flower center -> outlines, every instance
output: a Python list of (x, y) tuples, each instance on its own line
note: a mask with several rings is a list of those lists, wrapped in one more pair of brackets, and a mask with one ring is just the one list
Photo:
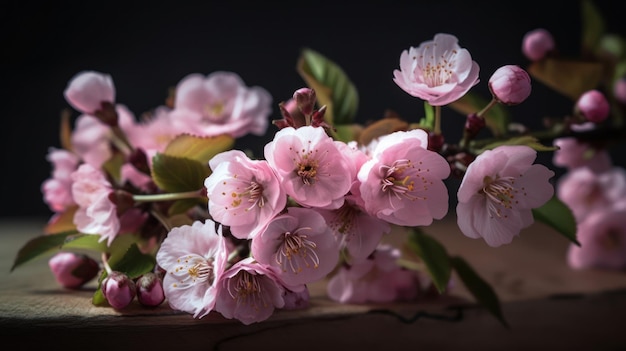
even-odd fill
[(306, 235), (300, 234), (301, 230), (311, 230), (311, 228), (305, 227), (297, 229), (294, 233), (288, 232), (284, 233), (283, 242), (279, 249), (275, 255), (275, 259), (285, 273), (289, 268), (293, 274), (298, 274), (305, 268), (317, 268), (319, 265), (319, 258), (315, 250), (316, 248), (316, 243), (310, 240), (308, 240)]
[[(240, 192), (236, 192), (242, 188), (238, 187), (235, 191), (231, 192), (230, 196), (232, 197), (231, 206), (232, 208), (236, 208), (242, 204), (242, 198), (247, 197), (247, 201), (250, 205), (244, 211), (248, 211), (252, 209), (256, 206), (260, 208), (264, 207), (266, 201), (263, 195), (264, 189), (262, 185), (253, 180), (251, 180), (248, 186)], [(237, 178), (237, 174), (232, 177)], [(221, 194), (226, 195), (226, 193), (224, 192)]]
[[(456, 49), (451, 51), (445, 51), (436, 61), (434, 55), (428, 56), (420, 55), (421, 65), (418, 63), (420, 70), (421, 68), (424, 83), (431, 88), (445, 84), (451, 78), (453, 74), (452, 70), (454, 58), (457, 53)], [(430, 47), (426, 47), (426, 52), (431, 52)]]
[(525, 190), (523, 187), (519, 190), (514, 187), (515, 181), (515, 177), (502, 177), (496, 176), (495, 179), (488, 176), (486, 176), (483, 181), (483, 187), (479, 192), (485, 195), (488, 201), (487, 207), (493, 219), (494, 215), (500, 218), (508, 218), (507, 214), (503, 214), (503, 210), (511, 209), (513, 205), (520, 203), (515, 197), (521, 190), (525, 196), (526, 194)]
[(210, 122), (219, 123), (223, 122), (227, 115), (224, 112), (225, 108), (225, 104), (221, 102), (217, 102), (215, 103), (210, 103), (203, 106), (203, 115), (204, 119)]
[[(379, 171), (382, 177), (381, 182), (381, 188), (383, 192), (388, 192), (394, 195), (399, 199), (406, 198), (411, 200), (422, 199), (427, 199), (424, 197), (419, 197), (414, 194), (415, 188), (415, 181), (414, 179), (422, 169), (416, 169), (410, 160), (403, 159), (403, 160), (394, 161), (391, 166), (383, 165), (380, 166)], [(422, 176), (421, 179), (424, 184), (424, 189), (427, 189), (428, 180)], [(428, 168), (423, 171), (428, 171)], [(410, 169), (414, 172), (409, 172)]]
[(315, 160), (302, 160), (297, 166), (297, 173), (300, 178), (304, 184), (309, 185), (314, 184), (316, 179), (318, 166), (318, 162)]
[(238, 272), (236, 277), (234, 277), (228, 285), (227, 289), (230, 296), (237, 301), (238, 304), (247, 305), (252, 306), (255, 310), (259, 310), (259, 306), (267, 307), (267, 302), (262, 298), (261, 291), (261, 285), (256, 277), (258, 276), (243, 270)]
[(175, 267), (175, 269), (169, 273), (178, 276), (179, 276), (179, 281), (173, 284), (173, 287), (178, 288), (186, 288), (194, 285), (200, 283), (208, 282), (209, 285), (212, 285), (214, 279), (213, 258), (206, 259), (197, 255), (190, 255), (188, 256), (179, 258), (177, 261), (180, 265)]

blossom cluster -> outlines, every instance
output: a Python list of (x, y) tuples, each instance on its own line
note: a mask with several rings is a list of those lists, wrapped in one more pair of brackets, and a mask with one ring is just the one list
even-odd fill
[[(349, 106), (355, 93), (329, 97), (323, 77), (307, 76), (310, 87), (296, 89), (292, 97), (278, 104), (281, 119), (271, 119), (273, 98), (263, 87), (248, 87), (234, 72), (188, 75), (177, 84), (168, 102), (139, 119), (124, 105), (116, 101), (115, 86), (110, 75), (94, 71), (81, 72), (71, 79), (63, 96), (80, 115), (71, 129), (67, 119), (62, 124), (62, 148), (51, 148), (47, 158), (54, 170), (40, 187), (53, 214), (44, 237), (65, 235), (66, 251), (77, 241), (101, 253), (101, 267), (88, 257), (59, 252), (49, 264), (61, 286), (76, 290), (103, 270), (94, 301), (122, 310), (136, 298), (145, 306), (158, 306), (165, 300), (171, 308), (202, 318), (213, 311), (248, 324), (266, 320), (278, 309), (306, 308), (310, 303), (309, 285), (325, 280), (327, 297), (341, 303), (371, 303), (414, 300), (434, 286), (442, 293), (451, 276), (433, 276), (433, 261), (408, 263), (401, 250), (384, 240), (400, 227), (416, 233), (449, 215), (450, 193), (456, 194), (456, 221), (461, 232), (468, 238), (480, 239), (493, 248), (509, 243), (536, 220), (535, 213), (549, 203), (562, 203), (566, 211), (542, 216), (558, 222), (570, 207), (578, 227), (580, 243), (572, 244), (568, 260), (575, 267), (625, 267), (623, 216), (626, 211), (626, 171), (612, 165), (606, 149), (561, 134), (550, 148), (528, 134), (494, 129), (493, 106), (510, 107), (524, 102), (531, 93), (531, 75), (518, 65), (504, 64), (488, 78), (491, 101), (467, 113), (462, 140), (454, 144), (441, 133), (441, 108), (462, 100), (479, 81), (480, 67), (454, 35), (439, 32), (434, 38), (402, 52), (392, 79), (402, 91), (424, 102), (426, 117), (413, 125), (397, 117), (384, 118), (375, 125), (341, 128), (339, 112), (320, 101)], [(580, 96), (575, 109), (578, 119), (568, 121), (566, 130), (592, 131), (607, 120), (609, 106), (603, 94), (594, 89)], [(547, 31), (538, 29), (525, 36), (522, 50), (533, 63), (548, 58), (555, 43)], [(250, 134), (262, 136), (272, 127), (277, 129), (260, 156), (232, 148), (235, 139)], [(536, 161), (538, 151), (554, 151), (554, 165), (568, 168), (569, 173), (554, 186), (555, 172)], [(499, 139), (480, 144), (477, 135), (489, 125)], [(451, 193), (447, 179), (458, 176), (461, 185)], [(320, 67), (332, 67), (325, 58), (313, 55)], [(341, 74), (343, 90), (352, 83)], [(602, 255), (607, 247), (614, 249), (611, 255)], [(43, 237), (37, 245), (49, 245)], [(567, 233), (574, 242), (577, 233)]]

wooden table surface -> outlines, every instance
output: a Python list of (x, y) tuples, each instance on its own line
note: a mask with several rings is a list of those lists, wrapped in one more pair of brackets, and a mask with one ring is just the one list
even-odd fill
[(508, 245), (497, 248), (488, 247), (483, 241), (464, 237), (450, 218), (437, 222), (426, 230), (444, 244), (450, 254), (463, 256), (492, 286), (501, 300), (504, 315), (511, 327), (507, 330), (489, 313), (475, 304), (459, 281), (451, 291), (451, 296), (419, 300), (413, 303), (370, 305), (343, 305), (331, 302), (325, 297), (323, 282), (311, 286), (311, 307), (300, 311), (278, 311), (267, 321), (246, 326), (213, 313), (200, 320), (194, 319), (189, 314), (172, 311), (166, 303), (154, 309), (141, 308), (135, 301), (125, 312), (91, 305), (90, 298), (95, 288), (95, 282), (78, 291), (65, 290), (57, 285), (47, 266), (47, 256), (10, 271), (17, 250), (32, 237), (39, 235), (46, 219), (23, 218), (19, 219), (0, 219), (0, 335), (4, 345), (17, 345), (2, 350), (19, 350), (32, 349), (133, 350), (148, 348), (152, 350), (238, 350), (248, 347), (277, 350), (319, 350), (323, 348), (351, 350), (390, 350), (402, 347), (423, 350), (469, 349), (486, 350), (626, 350), (626, 325), (621, 316), (626, 314), (626, 272), (576, 271), (566, 266), (565, 255), (569, 243), (566, 239), (541, 223), (536, 223)]

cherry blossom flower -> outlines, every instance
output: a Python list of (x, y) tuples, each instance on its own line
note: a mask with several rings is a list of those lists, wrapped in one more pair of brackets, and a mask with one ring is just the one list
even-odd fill
[(252, 239), (251, 249), (252, 255), (258, 262), (273, 267), (283, 282), (290, 287), (317, 281), (327, 275), (337, 264), (339, 257), (339, 248), (330, 229), (321, 215), (313, 209), (294, 207), (290, 207), (285, 214), (279, 215), (272, 220), (264, 231)]
[(192, 314), (196, 318), (202, 318), (215, 308), (216, 299), (220, 293), (220, 286), (218, 282), (226, 267), (228, 254), (225, 240), (221, 232), (221, 226), (216, 231), (216, 223), (208, 219), (204, 223), (196, 221), (191, 225), (184, 225), (172, 228), (163, 242), (157, 253), (156, 259), (159, 266), (166, 271), (163, 281), (163, 287), (168, 303), (172, 308)]
[(111, 133), (111, 129), (100, 121), (95, 117), (90, 115), (82, 115), (77, 118), (74, 129), (71, 136), (71, 142), (74, 152), (85, 162), (96, 168), (100, 168), (112, 155), (110, 144)]
[[(349, 262), (365, 260), (375, 250), (384, 234), (388, 234), (391, 229), (390, 225), (385, 221), (369, 214), (360, 206), (356, 204), (363, 201), (357, 195), (350, 195), (346, 196), (346, 200), (340, 209), (332, 210), (317, 210), (325, 219), (327, 224), (332, 231), (336, 240), (341, 248), (345, 248), (349, 256)], [(359, 190), (357, 185), (355, 190)]]
[(247, 239), (256, 236), (274, 216), (285, 208), (287, 197), (276, 175), (265, 160), (250, 160), (241, 150), (230, 150), (214, 156), (209, 163), (213, 173), (205, 181), (205, 185), (209, 199), (208, 205), (209, 211), (214, 220), (230, 227), (231, 232), (236, 238)]
[(423, 99), (433, 106), (440, 106), (448, 104), (462, 97), (479, 81), (479, 66), (471, 57), (469, 51), (458, 46), (458, 40), (454, 35), (440, 33), (435, 35), (433, 40), (425, 41), (416, 48), (412, 47), (408, 50), (403, 51), (400, 58), (400, 70), (394, 70), (394, 82), (410, 95)]
[(330, 299), (342, 303), (381, 303), (414, 299), (421, 290), (420, 281), (416, 273), (398, 266), (396, 262), (400, 256), (400, 251), (388, 245), (380, 245), (368, 259), (357, 262), (349, 266), (342, 266), (330, 279), (327, 286), (327, 292)]
[(286, 127), (277, 132), (273, 140), (265, 145), (264, 154), (271, 167), (276, 171), (287, 194), (300, 204), (309, 207), (338, 208), (343, 204), (345, 194), (349, 191), (354, 175), (353, 166), (338, 148), (336, 142), (326, 134), (322, 127), (303, 126), (297, 129)]
[(65, 99), (72, 107), (81, 112), (86, 114), (93, 115), (95, 111), (100, 109), (102, 102), (115, 103), (115, 88), (112, 79), (110, 75), (94, 71), (84, 71), (75, 75), (70, 81), (64, 92)]
[(72, 195), (75, 202), (79, 207), (74, 216), (74, 222), (79, 232), (87, 234), (98, 234), (101, 236), (100, 241), (108, 240), (107, 244), (110, 245), (119, 232), (120, 226), (120, 222), (117, 216), (117, 206), (108, 198), (113, 189), (102, 171), (88, 164), (82, 164), (71, 176), (73, 182), (72, 187)]
[(626, 196), (626, 170), (620, 167), (613, 167), (606, 171), (599, 173), (593, 171), (589, 168), (585, 167), (581, 167), (570, 171), (558, 179), (557, 185), (557, 197), (571, 209), (576, 220), (579, 223), (585, 220), (586, 216), (597, 210), (603, 210), (608, 208)]
[(212, 136), (228, 134), (236, 138), (250, 133), (256, 135), (263, 135), (267, 130), (271, 108), (272, 97), (266, 90), (260, 87), (246, 87), (243, 81), (236, 73), (217, 71), (206, 76), (199, 74), (191, 74), (183, 78), (177, 85), (175, 103), (172, 117), (176, 127), (195, 135)]
[(271, 269), (257, 262), (253, 258), (249, 257), (236, 263), (222, 275), (219, 282), (221, 290), (217, 297), (215, 309), (228, 319), (236, 319), (247, 325), (268, 319), (273, 313), (276, 308), (282, 308), (285, 304), (283, 297), (284, 293), (284, 287)]
[(626, 222), (624, 219), (626, 215), (626, 206), (614, 206), (600, 210), (596, 210), (589, 214), (583, 222), (578, 224), (577, 236), (580, 246), (570, 244), (567, 254), (567, 261), (569, 266), (575, 269), (597, 269), (620, 270), (626, 269)]
[(41, 188), (44, 195), (44, 200), (52, 211), (59, 212), (63, 211), (74, 204), (71, 190), (72, 184), (71, 173), (76, 170), (80, 161), (77, 155), (69, 151), (61, 149), (50, 148), (46, 159), (52, 164), (53, 168), (51, 176), (43, 182)]
[(536, 157), (536, 151), (527, 146), (519, 145), (511, 146), (505, 145), (483, 152), (469, 165), (458, 191), (457, 220), (459, 227), (464, 234), (471, 238), (483, 238), (489, 246), (495, 247), (509, 243), (522, 229), (531, 225), (534, 221), (531, 210), (541, 206), (553, 196), (554, 189), (548, 180), (554, 176), (554, 172), (542, 165), (533, 163)]
[(450, 173), (449, 163), (439, 154), (427, 149), (428, 137), (427, 133), (419, 128), (411, 131), (400, 131), (381, 137), (372, 152), (372, 158), (363, 164), (358, 173), (358, 179), (361, 183), (359, 190), (367, 213), (394, 224), (411, 226), (430, 225), (434, 219), (441, 219), (446, 215), (448, 208), (448, 191), (442, 180), (448, 177)]
[(580, 141), (576, 138), (572, 137), (562, 137), (554, 140), (553, 145), (558, 147), (553, 156), (553, 164), (571, 170), (581, 167), (586, 167), (595, 172), (600, 173), (610, 169), (612, 165), (611, 157), (607, 151), (602, 149), (597, 149), (588, 143)]

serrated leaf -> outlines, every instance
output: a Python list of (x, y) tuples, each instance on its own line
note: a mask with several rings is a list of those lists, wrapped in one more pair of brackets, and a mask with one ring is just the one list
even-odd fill
[(101, 237), (100, 235), (86, 234), (79, 235), (67, 237), (62, 247), (64, 249), (82, 249), (91, 250), (99, 252), (106, 252), (108, 248), (106, 241), (100, 241)]
[(332, 125), (349, 124), (353, 122), (358, 108), (359, 100), (358, 93), (354, 85), (341, 67), (318, 52), (310, 49), (304, 49), (302, 52), (297, 64), (297, 71), (311, 89), (315, 90), (319, 105), (327, 105), (327, 110), (325, 116), (326, 121)]
[(191, 159), (199, 162), (205, 165), (216, 155), (222, 152), (229, 150), (234, 146), (235, 140), (233, 137), (225, 134), (212, 137), (204, 137), (185, 134), (178, 136), (168, 144), (163, 153), (167, 155)]
[[(496, 104), (483, 115), (487, 126), (496, 137), (500, 137), (506, 134), (510, 120), (510, 114), (507, 108), (501, 104)], [(488, 100), (483, 98), (477, 94), (472, 92), (468, 92), (464, 96), (448, 105), (450, 107), (454, 110), (462, 114), (467, 115), (474, 113), (477, 113), (487, 106), (489, 102)]]
[(403, 131), (408, 129), (409, 125), (407, 122), (399, 118), (395, 118), (384, 118), (376, 121), (369, 125), (364, 128), (360, 134), (359, 139), (359, 144), (363, 145), (367, 145), (373, 140), (382, 136), (392, 133), (396, 131)]
[(152, 173), (152, 178), (158, 187), (168, 192), (181, 192), (192, 191), (200, 189), (204, 186), (204, 181), (208, 175), (206, 167), (198, 161), (192, 159), (167, 155), (158, 152), (153, 158)]
[(422, 259), (432, 279), (435, 286), (441, 294), (445, 291), (449, 282), (451, 274), (451, 267), (450, 260), (445, 247), (433, 238), (417, 228), (411, 228), (407, 244), (412, 251)]
[(118, 260), (114, 262), (108, 261), (112, 270), (121, 272), (127, 275), (130, 279), (134, 279), (150, 271), (154, 268), (156, 261), (154, 257), (150, 255), (144, 254), (139, 250), (137, 244), (133, 243), (124, 253), (124, 255)]
[(61, 233), (38, 236), (30, 240), (23, 246), (19, 249), (13, 264), (10, 270), (11, 272), (18, 267), (44, 254), (60, 250), (65, 241), (68, 236), (76, 234), (76, 231), (70, 231)]
[(452, 266), (463, 283), (480, 305), (484, 307), (501, 322), (504, 326), (508, 328), (508, 324), (505, 319), (502, 313), (499, 299), (497, 295), (490, 285), (477, 274), (474, 270), (465, 260), (457, 256), (449, 258)]
[(47, 223), (43, 230), (45, 234), (53, 234), (72, 231), (77, 231), (76, 226), (73, 222), (74, 215), (79, 206), (73, 206), (66, 209), (65, 211), (56, 213)]
[(546, 58), (540, 61), (534, 62), (528, 67), (528, 73), (535, 79), (539, 81), (563, 95), (575, 101), (579, 98), (581, 94), (598, 86), (603, 76), (603, 68), (602, 64), (598, 62), (580, 61), (551, 58)]
[(348, 143), (348, 142), (355, 141), (359, 140), (359, 136), (363, 130), (363, 126), (359, 124), (348, 124), (346, 125), (335, 125), (335, 130), (333, 136), (334, 139)]
[(575, 218), (570, 208), (555, 196), (553, 196), (550, 200), (540, 207), (532, 210), (533, 215), (536, 220), (546, 224), (554, 229), (564, 236), (576, 245), (580, 246), (580, 244), (577, 240), (577, 226)]
[(493, 149), (499, 146), (508, 145), (523, 145), (528, 146), (532, 148), (537, 151), (554, 151), (558, 149), (557, 147), (553, 146), (547, 146), (540, 143), (538, 139), (534, 137), (529, 135), (524, 135), (526, 136), (515, 137), (490, 143), (481, 148), (478, 152), (480, 153), (489, 150)]
[(591, 0), (582, 0), (580, 9), (581, 13), (582, 29), (582, 49), (588, 52), (594, 52), (601, 38), (606, 31), (603, 16)]

